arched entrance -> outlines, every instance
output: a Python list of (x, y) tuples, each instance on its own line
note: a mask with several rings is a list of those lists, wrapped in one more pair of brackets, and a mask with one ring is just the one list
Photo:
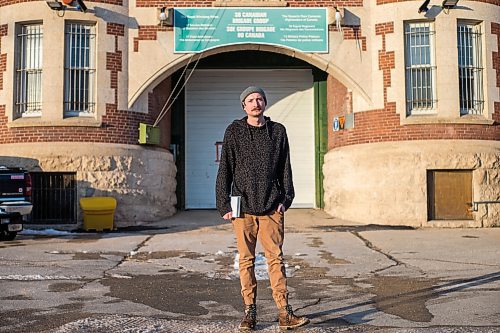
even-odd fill
[(189, 79), (184, 90), (183, 98), (177, 101), (177, 105), (172, 112), (172, 143), (180, 153), (177, 160), (178, 174), (178, 208), (195, 209), (215, 208), (214, 184), (218, 166), (218, 158), (225, 129), (229, 123), (244, 116), (239, 101), (239, 93), (249, 85), (260, 85), (267, 91), (269, 106), (265, 114), (286, 126), (290, 142), (296, 197), (293, 207), (304, 208), (322, 207), (322, 157), (326, 151), (326, 74), (307, 63), (298, 59), (275, 53), (258, 51), (237, 51), (218, 54), (205, 58), (197, 64), (192, 75), (188, 72), (181, 79)]

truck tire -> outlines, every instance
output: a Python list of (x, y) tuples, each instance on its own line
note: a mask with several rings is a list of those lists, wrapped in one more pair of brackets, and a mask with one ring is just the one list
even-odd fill
[(0, 240), (5, 241), (10, 241), (14, 240), (17, 234), (17, 232), (10, 232), (6, 230), (0, 232)]

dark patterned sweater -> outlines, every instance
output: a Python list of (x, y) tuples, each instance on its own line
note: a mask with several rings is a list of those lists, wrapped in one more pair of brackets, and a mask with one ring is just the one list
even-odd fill
[(255, 215), (266, 215), (277, 209), (281, 202), (287, 210), (292, 203), (294, 196), (294, 191), (290, 161), (289, 145), (285, 127), (281, 124), (271, 121), (269, 117), (265, 117), (266, 121), (264, 125), (260, 127), (251, 126), (247, 122), (247, 116), (239, 120), (236, 120), (228, 126), (225, 132), (220, 163), (216, 183), (216, 203), (218, 211), (222, 216), (231, 211), (230, 199), (231, 195), (241, 196), (241, 213), (247, 213)]

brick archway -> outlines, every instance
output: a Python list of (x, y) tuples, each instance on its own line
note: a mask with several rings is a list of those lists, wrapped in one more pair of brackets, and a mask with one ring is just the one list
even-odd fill
[(315, 54), (308, 54), (281, 47), (265, 45), (248, 44), (243, 50), (241, 44), (215, 48), (196, 55), (190, 54), (185, 54), (180, 56), (174, 61), (157, 70), (155, 74), (145, 81), (141, 86), (129, 99), (129, 108), (131, 108), (145, 92), (151, 90), (151, 87), (155, 87), (176, 72), (183, 69), (186, 65), (196, 63), (197, 60), (223, 53), (237, 51), (259, 51), (275, 53), (284, 55), (304, 61), (336, 78), (340, 83), (357, 95), (361, 96), (369, 106), (372, 102), (369, 96), (359, 84), (351, 77), (345, 73), (342, 69), (328, 61), (319, 55)]

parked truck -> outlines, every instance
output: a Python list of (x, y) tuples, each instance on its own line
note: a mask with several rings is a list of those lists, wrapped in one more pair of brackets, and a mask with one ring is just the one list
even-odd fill
[(29, 173), (25, 170), (20, 168), (11, 168), (4, 166), (0, 166), (0, 240), (12, 240), (16, 237), (17, 233), (23, 229), (23, 223), (27, 221), (32, 210), (31, 198), (32, 190), (31, 178)]

